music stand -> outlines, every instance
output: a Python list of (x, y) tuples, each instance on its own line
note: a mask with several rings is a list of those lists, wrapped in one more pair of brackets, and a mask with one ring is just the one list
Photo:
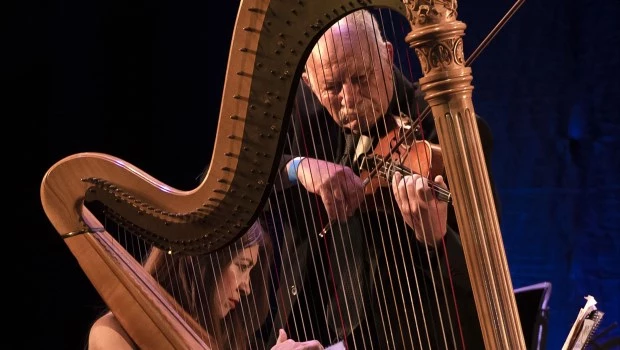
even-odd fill
[(514, 291), (522, 328), (525, 339), (528, 344), (528, 349), (535, 350), (541, 350), (546, 348), (546, 344), (549, 308), (548, 304), (552, 288), (552, 284), (547, 281), (515, 289)]

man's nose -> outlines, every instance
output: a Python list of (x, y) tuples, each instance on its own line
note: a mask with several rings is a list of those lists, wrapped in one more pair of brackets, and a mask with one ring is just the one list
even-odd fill
[(357, 90), (353, 84), (343, 84), (341, 90), (340, 94), (341, 98), (341, 104), (342, 106), (351, 108), (351, 107), (355, 106), (356, 100), (360, 96), (357, 96)]

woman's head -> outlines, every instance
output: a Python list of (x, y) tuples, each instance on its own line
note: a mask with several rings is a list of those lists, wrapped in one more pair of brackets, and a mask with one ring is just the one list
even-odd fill
[(260, 220), (256, 220), (244, 235), (232, 244), (213, 253), (197, 256), (191, 256), (179, 254), (169, 255), (159, 249), (153, 249), (145, 263), (145, 269), (152, 274), (162, 287), (177, 301), (184, 311), (188, 313), (217, 339), (222, 340), (222, 325), (224, 320), (234, 316), (230, 321), (236, 329), (239, 322), (231, 312), (235, 307), (239, 307), (239, 302), (251, 292), (250, 275), (254, 268), (258, 264), (259, 256), (266, 254), (266, 248), (268, 240), (266, 231)]
[(215, 289), (212, 298), (212, 304), (214, 307), (213, 313), (223, 319), (229, 312), (237, 307), (242, 297), (247, 296), (251, 293), (250, 273), (257, 263), (259, 252), (259, 248), (263, 245), (264, 237), (264, 229), (257, 220), (256, 222), (241, 239), (222, 251), (223, 257), (219, 259), (225, 266), (220, 266), (221, 270), (220, 274), (216, 277)]

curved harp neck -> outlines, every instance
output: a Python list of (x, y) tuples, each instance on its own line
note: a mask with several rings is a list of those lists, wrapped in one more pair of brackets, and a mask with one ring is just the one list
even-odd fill
[(215, 143), (208, 172), (200, 186), (191, 191), (180, 191), (158, 181), (128, 162), (109, 155), (96, 153), (83, 153), (70, 156), (56, 163), (46, 174), (41, 187), (41, 195), (44, 209), (59, 233), (66, 234), (85, 230), (80, 218), (80, 207), (83, 201), (100, 201), (115, 212), (118, 218), (138, 226), (161, 249), (190, 254), (208, 253), (223, 247), (245, 232), (258, 215), (259, 210), (268, 198), (279, 166), (279, 157), (284, 145), (291, 112), (296, 89), (308, 54), (319, 36), (336, 20), (355, 10), (370, 6), (391, 8), (404, 14), (404, 6), (399, 0), (378, 0), (371, 3), (342, 1), (285, 1), (247, 0), (241, 2), (231, 45)]
[(40, 194), (45, 213), (109, 308), (140, 347), (158, 349), (187, 349), (208, 348), (209, 338), (191, 319), (171, 306), (172, 301), (163, 296), (150, 276), (117, 245), (85, 205), (91, 201), (101, 202), (122, 224), (126, 224), (148, 241), (163, 249), (190, 254), (208, 253), (225, 246), (245, 232), (256, 217), (270, 192), (284, 141), (293, 104), (294, 94), (307, 56), (314, 42), (333, 22), (351, 12), (370, 5), (391, 8), (404, 14), (404, 6), (399, 0), (356, 1), (296, 1), (242, 0), (240, 6), (231, 47), (219, 118), (218, 130), (208, 173), (198, 188), (183, 192), (159, 181), (129, 162), (110, 155), (90, 152), (71, 155), (59, 161), (48, 170), (41, 183)]
[(444, 157), (444, 162), (454, 199), (454, 206), (477, 309), (481, 324), (485, 344), (487, 349), (526, 349), (504, 249), (490, 182), (478, 131), (476, 117), (471, 97), (473, 88), (471, 69), (465, 66), (462, 38), (466, 25), (457, 20), (457, 0), (443, 1), (406, 1), (408, 17), (413, 29), (405, 40), (415, 51), (420, 61), (424, 77), (419, 80), (426, 99), (431, 107)]

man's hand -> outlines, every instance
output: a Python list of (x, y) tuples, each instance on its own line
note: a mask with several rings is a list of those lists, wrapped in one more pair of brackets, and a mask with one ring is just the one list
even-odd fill
[(318, 341), (314, 340), (303, 342), (297, 342), (288, 338), (286, 332), (282, 329), (280, 329), (278, 338), (275, 346), (270, 349), (273, 350), (323, 350), (323, 347)]
[[(446, 232), (447, 212), (447, 203), (436, 199), (427, 179), (417, 174), (403, 176), (399, 173), (395, 173), (392, 182), (392, 189), (399, 208), (406, 223), (415, 230), (416, 239), (421, 242), (428, 245), (433, 246), (442, 239)], [(448, 189), (441, 175), (435, 178), (435, 184), (443, 188)]]
[(304, 158), (299, 164), (297, 171), (297, 175), (298, 183), (309, 191), (318, 195), (321, 197), (330, 220), (336, 220), (344, 221), (353, 215), (364, 199), (364, 187), (361, 179), (355, 174), (351, 168), (341, 165), (321, 160), (310, 158)]

